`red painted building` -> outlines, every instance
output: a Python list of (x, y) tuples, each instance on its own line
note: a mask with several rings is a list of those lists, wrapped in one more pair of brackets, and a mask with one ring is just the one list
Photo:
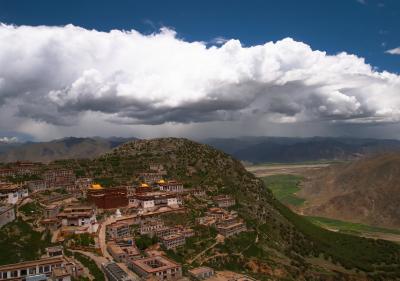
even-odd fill
[(87, 194), (87, 200), (95, 204), (98, 208), (105, 209), (112, 209), (117, 208), (124, 207), (128, 205), (127, 191), (125, 187), (103, 188), (99, 185), (92, 185), (92, 187), (88, 189)]

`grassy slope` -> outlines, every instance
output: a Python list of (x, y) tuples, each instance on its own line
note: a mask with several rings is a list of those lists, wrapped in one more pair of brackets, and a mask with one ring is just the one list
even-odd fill
[(92, 259), (80, 253), (77, 253), (77, 252), (73, 254), (74, 256), (78, 261), (82, 263), (82, 265), (89, 269), (90, 273), (95, 279), (97, 281), (105, 281), (105, 279), (104, 275), (102, 271)]
[(49, 238), (43, 239), (42, 233), (34, 231), (29, 224), (21, 220), (17, 220), (10, 223), (0, 229), (0, 264), (6, 264), (38, 259), (43, 252), (45, 247), (49, 246), (50, 243)]

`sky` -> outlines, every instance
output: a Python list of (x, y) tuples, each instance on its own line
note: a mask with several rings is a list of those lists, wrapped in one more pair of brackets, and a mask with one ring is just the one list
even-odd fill
[(179, 136), (195, 138), (245, 136), (339, 136), (389, 138), (400, 138), (400, 0), (275, 1), (206, 1), (40, 1), (0, 0), (0, 141), (31, 140), (46, 140), (71, 136), (127, 136), (144, 137)]

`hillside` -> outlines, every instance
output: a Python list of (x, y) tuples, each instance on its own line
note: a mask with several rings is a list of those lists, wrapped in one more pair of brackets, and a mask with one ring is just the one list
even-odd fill
[(115, 138), (106, 139), (100, 138), (75, 138), (71, 137), (47, 142), (37, 142), (23, 143), (11, 145), (0, 145), (0, 162), (30, 161), (39, 162), (49, 162), (60, 159), (91, 158), (99, 156), (124, 142), (128, 141), (133, 139)]
[(305, 213), (311, 215), (315, 215), (364, 223), (377, 226), (388, 227), (400, 227), (400, 210), (399, 206), (400, 198), (400, 153), (385, 153), (385, 154), (368, 157), (349, 163), (331, 166), (323, 170), (319, 174), (310, 175), (303, 189), (298, 195), (307, 199), (311, 207), (304, 209)]
[[(335, 280), (341, 276), (347, 280), (373, 280), (382, 276), (400, 277), (398, 266), (400, 262), (400, 246), (387, 241), (366, 239), (324, 230), (295, 214), (276, 200), (261, 180), (245, 170), (241, 163), (230, 156), (207, 145), (197, 143), (184, 139), (167, 138), (151, 140), (139, 140), (123, 144), (112, 151), (91, 161), (82, 159), (59, 161), (52, 164), (72, 167), (78, 174), (94, 177), (96, 181), (110, 185), (138, 183), (136, 179), (137, 174), (147, 170), (150, 163), (162, 163), (166, 169), (169, 177), (182, 181), (186, 187), (201, 187), (210, 195), (227, 194), (233, 195), (238, 203), (236, 210), (245, 221), (250, 232), (227, 240), (212, 251), (206, 253), (209, 260), (206, 264), (218, 269), (228, 269), (245, 272), (263, 280), (270, 278), (277, 280)], [(180, 252), (170, 254), (177, 260), (185, 264), (189, 262), (189, 256), (199, 247), (194, 244)], [(192, 200), (187, 206), (189, 213), (185, 219), (193, 220), (204, 211), (201, 203)]]
[(302, 138), (266, 137), (243, 137), (245, 138), (225, 139), (219, 139), (217, 138), (204, 140), (204, 142), (234, 156), (238, 159), (254, 163), (287, 163), (313, 161), (350, 160), (365, 155), (391, 151), (400, 151), (400, 141), (396, 140), (363, 139), (353, 138), (332, 138), (324, 137)]

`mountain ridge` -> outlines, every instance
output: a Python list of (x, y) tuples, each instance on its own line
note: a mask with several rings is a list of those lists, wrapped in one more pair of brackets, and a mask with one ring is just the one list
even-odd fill
[(335, 137), (285, 138), (287, 137), (243, 137), (245, 138), (221, 139), (206, 139), (204, 142), (224, 151), (243, 161), (247, 161), (253, 163), (289, 163), (298, 162), (336, 160), (351, 160), (362, 156), (391, 151), (400, 151), (400, 141), (393, 139), (382, 139)]
[(83, 158), (93, 158), (99, 156), (117, 146), (125, 142), (135, 139), (136, 138), (102, 138), (98, 137), (88, 138), (69, 137), (67, 138), (58, 139), (47, 142), (30, 142), (4, 146), (5, 145), (0, 145), (0, 162), (30, 161), (35, 162), (42, 162), (47, 163), (53, 161), (62, 159)]

